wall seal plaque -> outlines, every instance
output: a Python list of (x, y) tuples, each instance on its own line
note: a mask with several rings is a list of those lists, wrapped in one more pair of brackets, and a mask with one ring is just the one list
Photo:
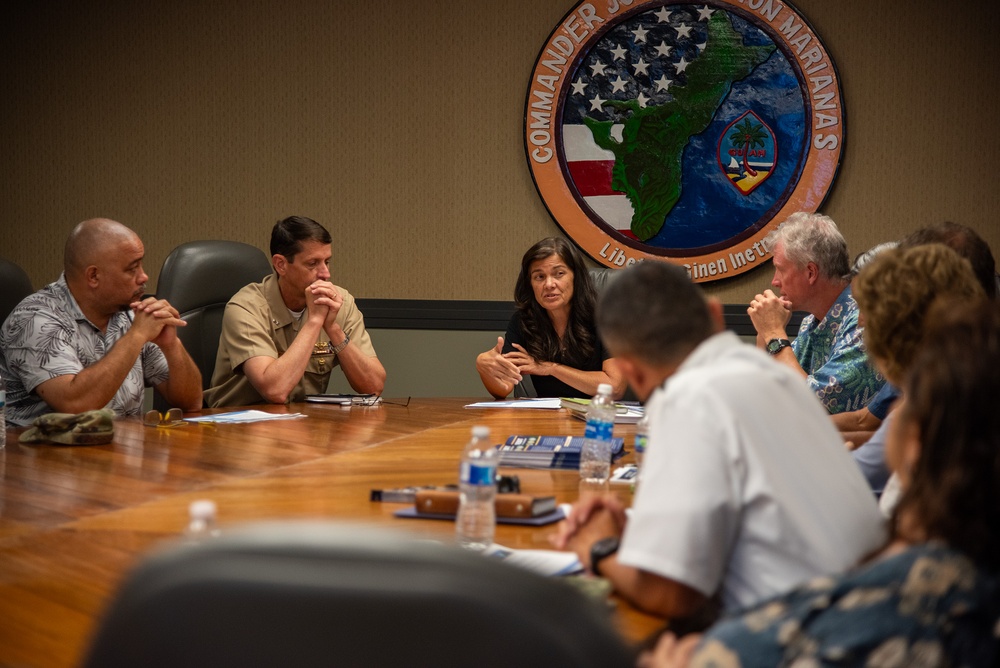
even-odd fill
[(794, 211), (818, 211), (832, 187), (841, 162), (845, 136), (841, 86), (833, 59), (808, 21), (789, 4), (770, 0), (715, 0), (707, 4), (646, 0), (581, 1), (564, 16), (541, 48), (532, 73), (525, 104), (524, 141), (527, 159), (536, 188), (554, 220), (588, 255), (608, 267), (622, 267), (647, 258), (682, 264), (694, 281), (712, 281), (746, 272), (771, 257), (762, 242), (767, 233)]

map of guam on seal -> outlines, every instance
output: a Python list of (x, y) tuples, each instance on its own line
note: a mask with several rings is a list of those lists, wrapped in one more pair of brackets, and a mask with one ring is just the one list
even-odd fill
[(698, 5), (657, 1), (604, 0), (577, 4), (551, 34), (537, 59), (525, 106), (525, 148), (535, 184), (554, 219), (585, 252), (606, 266), (624, 266), (640, 259), (658, 259), (684, 264), (695, 281), (713, 280), (740, 274), (770, 257), (762, 241), (766, 233), (794, 211), (817, 211), (832, 186), (840, 161), (844, 133), (840, 87), (834, 64), (813, 29), (791, 6), (771, 0), (735, 0)]

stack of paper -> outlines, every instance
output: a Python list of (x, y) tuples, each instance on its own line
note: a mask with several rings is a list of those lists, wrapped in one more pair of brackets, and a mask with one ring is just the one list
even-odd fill
[(558, 409), (561, 407), (559, 398), (523, 398), (525, 399), (503, 400), (489, 401), (472, 403), (465, 406), (467, 408), (506, 408), (529, 409)]
[(277, 420), (294, 419), (306, 417), (303, 413), (286, 413), (278, 414), (255, 410), (243, 410), (196, 417), (186, 418), (185, 421), (192, 422), (221, 423), (246, 423), (273, 420)]
[[(644, 408), (639, 405), (635, 405), (620, 403), (615, 403), (616, 409), (615, 423), (620, 424), (634, 424), (638, 422), (644, 414)], [(586, 421), (586, 414), (590, 404), (590, 400), (577, 398), (564, 397), (560, 399), (560, 406), (568, 410), (571, 416)]]

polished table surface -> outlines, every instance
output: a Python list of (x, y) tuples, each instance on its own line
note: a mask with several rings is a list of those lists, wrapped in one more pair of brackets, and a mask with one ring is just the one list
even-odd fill
[[(582, 434), (584, 425), (561, 410), (525, 409), (466, 409), (467, 399), (413, 399), (407, 407), (387, 403), (374, 407), (298, 404), (262, 408), (270, 412), (302, 412), (307, 418), (244, 424), (188, 424), (173, 428), (146, 427), (137, 420), (116, 420), (113, 443), (95, 446), (22, 445), (17, 442), (18, 430), (8, 429), (6, 449), (0, 452), (0, 666), (78, 666), (97, 622), (124, 575), (154, 546), (183, 532), (190, 501), (207, 497), (217, 502), (221, 527), (257, 520), (321, 518), (391, 526), (444, 541), (454, 538), (453, 522), (394, 518), (393, 513), (405, 505), (369, 501), (370, 489), (456, 483), (459, 457), (473, 424), (488, 424), (497, 443), (512, 434)], [(506, 469), (502, 472), (519, 476), (523, 493), (554, 494), (560, 503), (577, 500), (579, 477), (575, 471)], [(495, 542), (514, 548), (549, 548), (549, 538), (557, 525), (529, 527), (500, 524)], [(626, 639), (639, 641), (659, 626), (659, 621), (619, 602), (612, 619)], [(631, 443), (634, 426), (616, 425), (615, 434)], [(612, 491), (628, 496), (628, 488), (613, 484)]]

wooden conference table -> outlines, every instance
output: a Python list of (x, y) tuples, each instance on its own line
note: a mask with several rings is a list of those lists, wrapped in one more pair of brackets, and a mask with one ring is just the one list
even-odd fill
[[(468, 399), (414, 399), (406, 406), (387, 404), (371, 407), (298, 404), (262, 408), (268, 412), (305, 412), (305, 419), (214, 425), (187, 424), (176, 428), (144, 427), (138, 419), (116, 421), (114, 442), (102, 446), (19, 445), (14, 428), (7, 431), (7, 445), (0, 457), (0, 666), (74, 666), (82, 659), (95, 626), (124, 575), (158, 542), (178, 537), (186, 525), (188, 504), (207, 497), (217, 502), (221, 527), (249, 521), (283, 518), (349, 520), (392, 526), (447, 541), (454, 536), (453, 522), (394, 518), (393, 512), (405, 506), (369, 501), (370, 489), (418, 485), (442, 485), (456, 482), (459, 456), (474, 424), (488, 424), (496, 441), (512, 434), (583, 434), (583, 423), (561, 410), (463, 408)], [(571, 502), (579, 496), (577, 472), (503, 469), (520, 477), (522, 492), (556, 495), (559, 502)], [(538, 527), (497, 525), (496, 542), (515, 548), (549, 548), (548, 538), (557, 525)], [(639, 641), (659, 626), (659, 621), (619, 601), (612, 619), (626, 639)], [(616, 434), (631, 442), (635, 427), (616, 425)], [(630, 491), (615, 484), (611, 489), (627, 495)]]

